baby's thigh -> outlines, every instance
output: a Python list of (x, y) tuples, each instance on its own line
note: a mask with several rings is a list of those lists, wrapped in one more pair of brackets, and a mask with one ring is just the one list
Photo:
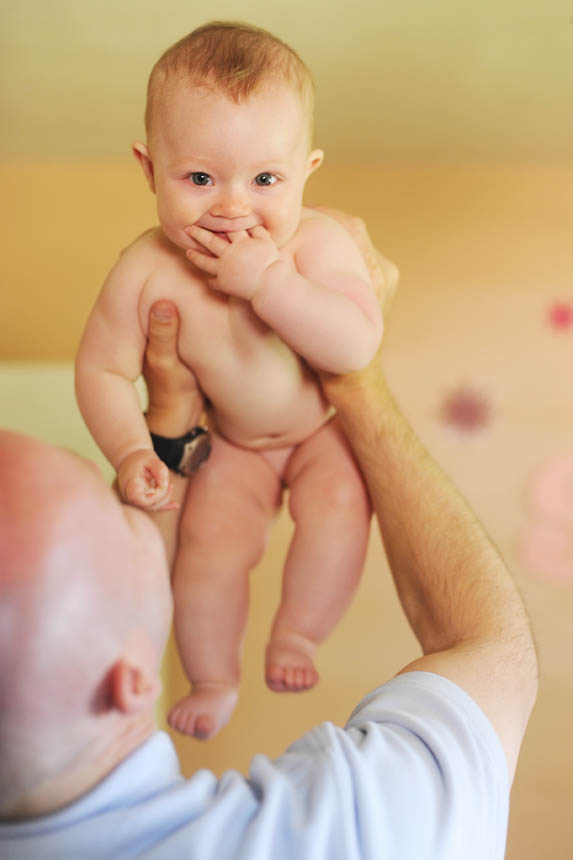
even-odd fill
[(261, 454), (234, 445), (216, 434), (212, 434), (212, 453), (207, 461), (190, 480), (180, 520), (179, 539), (197, 544), (208, 545), (215, 551), (240, 543), (266, 541), (266, 529), (281, 504), (282, 490), (280, 481), (276, 473)]
[(329, 508), (345, 509), (349, 515), (369, 519), (371, 512), (371, 506), (368, 491), (357, 462), (346, 438), (335, 417), (314, 434), (298, 446), (289, 461), (285, 475), (285, 481), (289, 487), (291, 511), (295, 516), (299, 507), (309, 507), (313, 504), (321, 507), (323, 511)]

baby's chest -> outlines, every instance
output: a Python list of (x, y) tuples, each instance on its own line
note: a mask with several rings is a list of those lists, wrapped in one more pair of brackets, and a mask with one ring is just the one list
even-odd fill
[(141, 322), (146, 331), (147, 325), (146, 321), (152, 304), (159, 299), (169, 299), (177, 306), (180, 318), (178, 347), (181, 358), (199, 373), (230, 373), (238, 369), (243, 373), (265, 368), (279, 374), (284, 373), (291, 374), (301, 362), (270, 328), (258, 318), (246, 301), (227, 296), (208, 286), (205, 281), (175, 267), (168, 269), (150, 278), (143, 292), (140, 307)]

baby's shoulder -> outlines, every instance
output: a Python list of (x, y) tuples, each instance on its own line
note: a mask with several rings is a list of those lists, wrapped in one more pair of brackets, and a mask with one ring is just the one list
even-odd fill
[(159, 228), (152, 228), (142, 234), (121, 250), (107, 278), (106, 287), (112, 286), (115, 290), (120, 288), (134, 290), (140, 289), (157, 273), (169, 268), (171, 259), (174, 255), (173, 247)]
[(134, 239), (131, 243), (121, 250), (119, 254), (118, 263), (125, 266), (142, 267), (146, 266), (151, 267), (157, 264), (157, 262), (168, 257), (170, 249), (167, 244), (163, 232), (158, 228), (151, 228)]
[(331, 217), (325, 213), (314, 209), (309, 209), (305, 207), (303, 209), (297, 233), (297, 237), (302, 241), (313, 241), (336, 242), (341, 236), (347, 233), (341, 225)]
[(161, 261), (166, 254), (159, 230), (151, 229), (140, 235), (120, 252), (115, 262), (112, 266), (103, 285), (100, 296), (102, 301), (137, 301), (142, 291), (154, 273), (163, 267)]
[(304, 208), (298, 229), (293, 242), (294, 255), (298, 265), (303, 267), (320, 265), (329, 268), (343, 266), (348, 266), (362, 270), (364, 266), (362, 255), (356, 243), (348, 231), (333, 218), (321, 211)]

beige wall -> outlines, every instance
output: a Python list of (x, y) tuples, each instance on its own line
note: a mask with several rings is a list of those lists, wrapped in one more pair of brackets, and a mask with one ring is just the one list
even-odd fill
[[(559, 583), (537, 575), (523, 564), (518, 547), (536, 514), (527, 507), (526, 492), (534, 475), (548, 458), (573, 453), (573, 394), (568, 371), (573, 362), (573, 330), (553, 332), (545, 320), (552, 300), (573, 301), (572, 210), (570, 202), (573, 170), (565, 167), (518, 165), (347, 168), (325, 165), (312, 181), (308, 199), (340, 206), (364, 216), (379, 246), (402, 267), (402, 284), (387, 331), (384, 362), (396, 395), (423, 440), (469, 498), (510, 564), (531, 611), (543, 666), (540, 700), (530, 725), (514, 790), (508, 857), (512, 860), (570, 860), (573, 834), (570, 806), (573, 795), (573, 753), (566, 739), (573, 720), (573, 699), (568, 640), (573, 610), (573, 576)], [(6, 362), (31, 359), (70, 360), (96, 290), (121, 247), (153, 221), (153, 203), (134, 162), (4, 164), (0, 168), (4, 207), (0, 356)], [(266, 557), (254, 574), (251, 621), (247, 637), (241, 701), (232, 722), (216, 740), (206, 745), (177, 740), (187, 773), (201, 766), (245, 768), (256, 750), (274, 756), (305, 729), (326, 718), (343, 723), (359, 696), (385, 679), (417, 653), (415, 641), (404, 623), (390, 582), (378, 536), (374, 534), (361, 590), (346, 618), (319, 654), (320, 686), (301, 697), (273, 695), (264, 688), (262, 670), (265, 638), (280, 586), (280, 568), (292, 527), (283, 515), (278, 522)], [(489, 398), (492, 424), (474, 438), (458, 438), (439, 423), (441, 398), (464, 382)], [(45, 389), (38, 395), (11, 376), (11, 397), (0, 396), (0, 424), (16, 423), (41, 436), (50, 411)], [(174, 659), (167, 664), (170, 701), (181, 682)], [(52, 439), (59, 427), (55, 417), (46, 432)], [(65, 391), (66, 409), (73, 409), (70, 390)]]
[(0, 157), (81, 158), (123, 155), (128, 141), (141, 134), (146, 80), (154, 62), (169, 45), (209, 19), (242, 20), (270, 30), (298, 51), (313, 73), (317, 87), (316, 138), (332, 158), (350, 163), (399, 159), (420, 160), (556, 159), (569, 157), (573, 133), (570, 4), (564, 0), (542, 3), (537, 0), (485, 0), (472, 4), (452, 0), (395, 2), (332, 0), (273, 2), (266, 0), (212, 0), (207, 4), (178, 0), (132, 0), (83, 3), (76, 0), (3, 0), (1, 5), (0, 48), (4, 86), (0, 88), (0, 115), (3, 121)]

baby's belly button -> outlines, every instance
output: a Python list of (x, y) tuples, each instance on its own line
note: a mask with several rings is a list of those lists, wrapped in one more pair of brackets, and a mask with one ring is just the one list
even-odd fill
[(278, 448), (288, 445), (293, 444), (293, 441), (300, 441), (297, 434), (294, 440), (291, 433), (267, 433), (265, 434), (252, 436), (243, 443), (248, 447), (255, 449)]

